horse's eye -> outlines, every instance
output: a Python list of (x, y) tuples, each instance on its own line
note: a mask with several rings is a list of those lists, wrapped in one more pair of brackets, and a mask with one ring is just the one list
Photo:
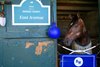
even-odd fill
[(79, 26), (77, 25), (76, 23), (75, 27)]

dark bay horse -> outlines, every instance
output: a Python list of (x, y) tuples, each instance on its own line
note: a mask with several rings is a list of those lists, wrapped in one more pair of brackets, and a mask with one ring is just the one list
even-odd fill
[[(83, 19), (79, 17), (81, 16), (77, 15), (71, 15), (70, 18), (71, 18), (71, 22), (69, 26), (69, 28), (65, 36), (64, 41), (63, 41), (65, 46), (67, 47), (68, 46), (72, 46), (72, 49), (77, 50), (83, 50), (87, 49), (91, 47), (91, 41), (88, 35), (88, 33), (85, 26)], [(92, 53), (92, 51), (90, 50), (87, 52)]]

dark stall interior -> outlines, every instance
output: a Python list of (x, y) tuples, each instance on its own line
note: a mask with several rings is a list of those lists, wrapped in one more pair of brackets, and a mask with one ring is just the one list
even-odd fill
[[(81, 17), (84, 21), (86, 26), (86, 28), (92, 41), (92, 46), (97, 44), (99, 41), (99, 34), (100, 36), (99, 32), (99, 28), (98, 13), (99, 15), (98, 11), (99, 13), (98, 4), (98, 0), (57, 0), (57, 24), (61, 31), (61, 36), (58, 40), (58, 43), (61, 44), (63, 44), (60, 42), (64, 39), (65, 35), (66, 31), (67, 33), (68, 25), (69, 25), (71, 20), (68, 18), (68, 15), (71, 14), (75, 14), (79, 13)], [(65, 54), (67, 53), (68, 55), (68, 51), (67, 51), (59, 46), (58, 47), (58, 55), (61, 54)], [(99, 50), (100, 52), (100, 47), (95, 47), (97, 48), (93, 49), (93, 53), (96, 54), (97, 54), (98, 58), (100, 55)]]

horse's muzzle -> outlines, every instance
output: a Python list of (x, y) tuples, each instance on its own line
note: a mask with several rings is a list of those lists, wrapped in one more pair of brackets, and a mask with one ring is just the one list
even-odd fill
[(71, 46), (71, 45), (73, 41), (74, 40), (68, 39), (67, 39), (63, 41), (66, 46)]

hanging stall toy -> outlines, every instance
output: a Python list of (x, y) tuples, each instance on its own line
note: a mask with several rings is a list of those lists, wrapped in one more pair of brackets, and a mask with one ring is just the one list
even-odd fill
[(53, 0), (51, 0), (50, 7), (51, 5), (51, 24), (48, 30), (48, 36), (53, 39), (55, 39), (59, 38), (61, 33), (59, 28), (57, 26), (55, 21), (54, 23), (54, 18), (53, 5)]

